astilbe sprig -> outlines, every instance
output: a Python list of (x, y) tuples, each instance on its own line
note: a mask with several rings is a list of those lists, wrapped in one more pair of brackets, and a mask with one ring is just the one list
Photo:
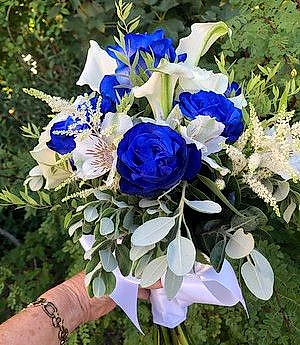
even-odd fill
[(256, 194), (273, 208), (276, 214), (280, 215), (279, 209), (276, 198), (272, 195), (272, 190), (266, 186), (266, 180), (272, 181), (269, 178), (275, 175), (283, 176), (296, 182), (300, 180), (300, 176), (296, 169), (291, 165), (290, 160), (291, 155), (299, 150), (300, 135), (300, 126), (298, 121), (291, 126), (289, 123), (295, 112), (283, 112), (282, 110), (271, 119), (268, 123), (274, 125), (271, 127), (266, 127), (263, 121), (260, 121), (253, 104), (250, 104), (250, 122), (248, 128), (234, 145), (226, 145), (226, 151), (232, 162), (232, 173), (235, 175), (241, 175), (243, 182), (249, 186), (252, 190)]

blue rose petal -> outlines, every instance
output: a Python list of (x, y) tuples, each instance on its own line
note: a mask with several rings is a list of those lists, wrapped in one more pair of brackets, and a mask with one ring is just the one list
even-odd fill
[(175, 131), (167, 126), (163, 126), (150, 123), (141, 123), (136, 125), (126, 132), (123, 138), (118, 145), (117, 153), (118, 157), (117, 166), (117, 170), (121, 176), (120, 185), (120, 189), (123, 193), (148, 197), (158, 196), (161, 192), (169, 189), (182, 180), (190, 180), (197, 174), (201, 167), (201, 152), (197, 150), (195, 145), (187, 145), (184, 139)]
[[(66, 120), (61, 121), (54, 123), (50, 130), (50, 141), (46, 144), (48, 148), (62, 155), (72, 152), (76, 146), (75, 139), (75, 135), (57, 134), (53, 133), (56, 131), (68, 131), (72, 125), (72, 130), (79, 131), (89, 128), (87, 123), (80, 123), (79, 119), (75, 119), (71, 116), (68, 116)], [(86, 115), (86, 121), (89, 122), (91, 116), (90, 112), (92, 109), (92, 112), (96, 110), (98, 99), (98, 95), (89, 99), (89, 105), (85, 102), (77, 106), (77, 110), (86, 110), (85, 117)]]
[(202, 90), (196, 93), (183, 92), (179, 96), (179, 106), (181, 111), (185, 117), (191, 120), (195, 119), (199, 115), (207, 115), (226, 125), (222, 135), (227, 138), (227, 143), (232, 143), (237, 140), (243, 131), (244, 127), (242, 120), (242, 111), (234, 106), (232, 102), (223, 95), (215, 93), (211, 91), (208, 92)]

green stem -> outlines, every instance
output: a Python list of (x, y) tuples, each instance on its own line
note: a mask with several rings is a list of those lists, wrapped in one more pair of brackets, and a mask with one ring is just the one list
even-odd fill
[(177, 325), (178, 339), (180, 343), (180, 345), (189, 345), (189, 344), (183, 331), (180, 325), (178, 327)]
[(181, 226), (183, 218), (184, 210), (185, 199), (185, 195), (187, 184), (187, 182), (184, 182), (183, 185), (182, 193), (181, 198), (178, 209), (178, 214), (179, 218), (178, 219), (178, 223), (177, 236), (179, 237), (181, 234)]
[(161, 105), (164, 117), (165, 120), (168, 116), (171, 110), (172, 106), (172, 96), (171, 91), (172, 93), (171, 86), (171, 76), (170, 76), (166, 74), (162, 74), (161, 77), (161, 86), (162, 90), (161, 95)]
[(172, 344), (169, 337), (168, 330), (166, 327), (162, 327), (161, 325), (160, 329), (162, 336), (162, 337), (164, 341), (165, 345), (172, 345)]

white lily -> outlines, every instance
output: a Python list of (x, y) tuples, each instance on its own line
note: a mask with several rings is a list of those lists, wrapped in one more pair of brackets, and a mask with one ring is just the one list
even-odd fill
[(216, 22), (214, 23), (194, 23), (191, 27), (191, 32), (189, 36), (180, 39), (178, 47), (176, 50), (176, 55), (187, 53), (186, 63), (197, 67), (200, 57), (204, 55), (215, 41), (220, 37), (228, 33), (231, 37), (231, 29), (223, 22)]
[(99, 92), (100, 83), (105, 75), (110, 75), (115, 73), (115, 69), (117, 68), (117, 64), (114, 58), (110, 57), (106, 51), (99, 47), (98, 43), (92, 40), (90, 42), (90, 47), (88, 51), (86, 62), (83, 70), (76, 84), (81, 86), (86, 84), (89, 85), (92, 90)]
[(220, 172), (222, 176), (226, 175), (229, 171), (228, 169), (221, 166), (216, 163), (213, 159), (209, 157), (210, 154), (219, 152), (223, 147), (224, 143), (225, 145), (226, 138), (221, 135), (225, 127), (224, 125), (213, 118), (209, 116), (205, 116), (199, 115), (193, 120), (189, 123), (187, 127), (181, 126), (180, 130), (181, 134), (189, 144), (193, 142), (200, 151), (201, 148), (202, 156), (202, 160), (204, 161), (214, 169)]
[(116, 152), (118, 144), (124, 135), (133, 125), (131, 118), (128, 115), (115, 113), (107, 113), (101, 125), (100, 131), (99, 135), (91, 134), (79, 136), (75, 139), (76, 143), (76, 148), (73, 150), (72, 155), (76, 169), (76, 176), (85, 180), (96, 178), (104, 175), (105, 173), (110, 172), (106, 184), (108, 186), (112, 185), (116, 171), (116, 159), (117, 157)]

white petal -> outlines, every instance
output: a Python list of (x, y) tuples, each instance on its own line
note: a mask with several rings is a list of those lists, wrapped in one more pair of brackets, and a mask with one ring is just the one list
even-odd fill
[(166, 62), (160, 66), (159, 70), (167, 74), (171, 75), (175, 75), (179, 77), (179, 85), (182, 91), (195, 92), (202, 90), (207, 91), (212, 91), (219, 94), (223, 94), (227, 90), (228, 84), (228, 77), (221, 73), (215, 73), (212, 71), (210, 71), (193, 66), (187, 63), (174, 63)]
[(219, 137), (223, 131), (225, 127), (222, 123), (209, 116), (203, 115), (199, 115), (195, 119), (191, 121), (187, 127), (187, 135), (197, 140), (206, 145), (206, 143), (215, 138)]
[(30, 170), (29, 175), (29, 176), (34, 177), (34, 176), (38, 176), (42, 175), (42, 172), (40, 166), (36, 165), (38, 166), (36, 166)]
[(228, 99), (234, 104), (234, 106), (237, 108), (242, 109), (242, 108), (247, 106), (247, 102), (243, 94), (242, 93), (239, 95)]
[(191, 79), (186, 78), (182, 77), (178, 80), (181, 87), (184, 91), (197, 92), (201, 90), (208, 91), (212, 91), (218, 94), (223, 94), (226, 90), (228, 86), (228, 77), (221, 73), (213, 73), (212, 71), (208, 71), (204, 69), (201, 69), (197, 67), (194, 67), (193, 78)]
[(123, 136), (133, 125), (133, 123), (131, 117), (125, 114), (117, 113), (107, 113), (101, 125), (101, 134), (105, 136), (107, 142), (116, 144), (117, 145), (120, 140), (121, 140)]
[(230, 170), (217, 164), (213, 159), (207, 156), (203, 155), (202, 158), (202, 160), (206, 162), (209, 166), (216, 170), (223, 176), (224, 176), (231, 171)]
[(92, 40), (90, 42), (90, 47), (88, 51), (86, 62), (84, 68), (80, 77), (76, 84), (81, 86), (82, 85), (88, 84), (93, 91), (99, 92), (99, 86), (102, 79), (106, 75), (114, 74), (117, 66), (116, 62), (113, 58), (109, 56), (107, 52), (99, 47), (98, 43)]
[(178, 47), (176, 50), (176, 54), (187, 53), (187, 58), (186, 62), (194, 66), (198, 65), (200, 57), (204, 55), (208, 50), (213, 43), (220, 37), (228, 33), (231, 36), (231, 31), (228, 27), (224, 22), (217, 22), (215, 23), (194, 23), (191, 27), (191, 34), (184, 38), (180, 39)]
[[(136, 98), (146, 97), (152, 109), (155, 119), (164, 119), (168, 116), (172, 106), (173, 99), (175, 87), (178, 77), (176, 74), (170, 75), (158, 72), (153, 72), (151, 76), (146, 83), (139, 87), (133, 88), (133, 93)], [(164, 59), (162, 59), (158, 67), (158, 71), (169, 62)]]
[(142, 86), (133, 88), (133, 93), (136, 98), (139, 98), (146, 97), (151, 107), (156, 119), (161, 119), (164, 117), (163, 110), (161, 104), (161, 87), (162, 89), (161, 81), (161, 77), (163, 75), (159, 72), (153, 72), (151, 76), (148, 81), (144, 84)]

